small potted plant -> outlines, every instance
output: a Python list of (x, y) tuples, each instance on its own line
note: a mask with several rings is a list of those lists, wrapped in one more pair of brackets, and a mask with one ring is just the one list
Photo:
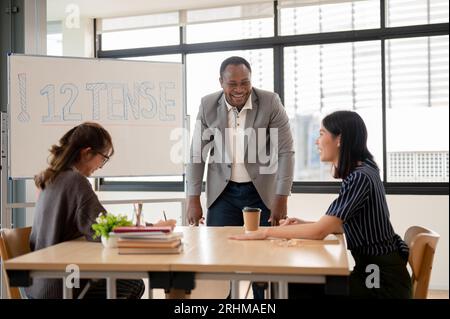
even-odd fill
[(94, 239), (101, 237), (102, 244), (107, 248), (113, 248), (117, 247), (117, 237), (110, 237), (110, 233), (112, 232), (115, 227), (124, 226), (131, 226), (132, 222), (128, 220), (125, 215), (115, 215), (108, 213), (100, 213), (96, 219), (96, 223), (91, 226), (95, 233), (93, 236)]

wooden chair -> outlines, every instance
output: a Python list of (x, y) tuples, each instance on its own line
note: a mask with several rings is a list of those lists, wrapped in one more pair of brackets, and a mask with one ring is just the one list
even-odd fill
[[(5, 261), (9, 259), (17, 257), (30, 252), (29, 239), (32, 227), (25, 227), (27, 228), (2, 229), (0, 233), (0, 255), (2, 260)], [(19, 288), (9, 286), (9, 281), (6, 270), (2, 267), (3, 271), (4, 281), (6, 286), (8, 298), (13, 299), (21, 299), (21, 294)]]
[(413, 299), (426, 299), (427, 297), (430, 278), (435, 251), (440, 235), (431, 230), (418, 226), (412, 226), (406, 231), (404, 239), (410, 250), (409, 259), (409, 263), (412, 270), (412, 277)]

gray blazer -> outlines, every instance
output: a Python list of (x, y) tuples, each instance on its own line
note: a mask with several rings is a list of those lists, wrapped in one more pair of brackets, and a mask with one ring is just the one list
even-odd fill
[[(245, 166), (260, 196), (267, 207), (271, 209), (275, 194), (284, 195), (290, 195), (293, 180), (294, 162), (294, 151), (292, 134), (290, 129), (289, 120), (278, 95), (272, 92), (252, 88), (252, 110), (247, 110), (245, 127), (248, 138), (245, 144)], [(231, 161), (225, 143), (225, 129), (228, 125), (228, 112), (223, 91), (219, 91), (203, 97), (199, 109), (191, 146), (190, 161), (187, 165), (186, 176), (188, 196), (200, 195), (201, 191), (206, 155), (209, 154), (206, 189), (208, 209), (224, 190), (229, 181), (231, 174)], [(268, 159), (267, 152), (271, 145), (276, 147), (271, 152), (272, 158)], [(278, 134), (278, 138), (273, 134), (275, 130)]]

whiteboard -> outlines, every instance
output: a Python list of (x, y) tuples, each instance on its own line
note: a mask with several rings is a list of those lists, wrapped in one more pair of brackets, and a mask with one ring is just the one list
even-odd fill
[(96, 171), (96, 177), (113, 176), (183, 175), (183, 95), (183, 69), (181, 63), (162, 63), (105, 59), (93, 59), (19, 55), (8, 56), (8, 80), (9, 90), (8, 103), (9, 125), (9, 177), (14, 178), (30, 178), (47, 167), (50, 146), (56, 144), (66, 131), (83, 122), (90, 121), (99, 123), (107, 129), (112, 137), (115, 153), (105, 167)]

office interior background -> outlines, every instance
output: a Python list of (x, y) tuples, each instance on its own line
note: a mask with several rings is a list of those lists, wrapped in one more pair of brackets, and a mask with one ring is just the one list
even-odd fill
[[(381, 169), (381, 176), (385, 185), (392, 223), (401, 236), (410, 225), (421, 225), (432, 229), (441, 235), (434, 261), (430, 289), (448, 290), (449, 214), (448, 186), (449, 176), (449, 6), (448, 0), (281, 0), (277, 1), (235, 0), (110, 1), (106, 0), (22, 0), (25, 10), (17, 21), (24, 27), (19, 29), (22, 35), (17, 53), (175, 62), (184, 63), (186, 91), (186, 113), (193, 129), (201, 96), (221, 89), (218, 81), (220, 61), (231, 55), (242, 55), (252, 64), (252, 83), (255, 87), (278, 92), (289, 116), (295, 142), (295, 173), (293, 190), (288, 202), (288, 215), (316, 221), (324, 212), (339, 191), (339, 181), (331, 179), (330, 166), (320, 163), (315, 145), (321, 118), (336, 109), (354, 110), (360, 114), (368, 127), (369, 147)], [(184, 176), (144, 176), (142, 177), (91, 179), (101, 199), (184, 198)], [(162, 210), (181, 224), (181, 204), (145, 204), (144, 209), (145, 219), (152, 221), (160, 219)], [(36, 190), (32, 181), (14, 182), (15, 201), (35, 202)], [(33, 208), (14, 210), (13, 221), (16, 226), (32, 225)], [(132, 214), (132, 204), (107, 206), (111, 212)], [(13, 24), (6, 30), (2, 26), (2, 39), (6, 31), (9, 39), (17, 39)]]

